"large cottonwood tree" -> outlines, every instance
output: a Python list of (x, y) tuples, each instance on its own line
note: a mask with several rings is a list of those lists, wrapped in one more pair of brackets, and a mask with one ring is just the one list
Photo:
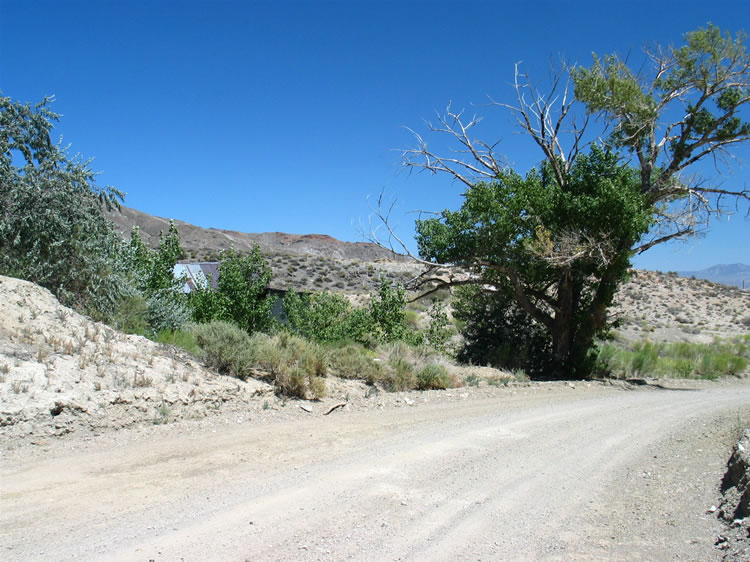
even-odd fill
[[(734, 212), (745, 213), (750, 196), (747, 186), (730, 178), (720, 185), (692, 173), (698, 163), (708, 162), (718, 167), (731, 166), (734, 147), (749, 140), (748, 105), (750, 101), (750, 62), (743, 33), (733, 37), (712, 25), (685, 34), (685, 45), (646, 51), (647, 62), (638, 73), (616, 55), (595, 57), (592, 66), (574, 66), (559, 73), (544, 95), (516, 68), (514, 104), (490, 102), (514, 113), (521, 128), (541, 151), (541, 164), (523, 176), (507, 168), (496, 143), (475, 138), (472, 132), (480, 120), (449, 109), (429, 129), (431, 134), (451, 137), (457, 148), (446, 155), (433, 152), (424, 137), (416, 133), (417, 145), (403, 152), (405, 166), (451, 175), (466, 187), (462, 207), (416, 223), (420, 258), (427, 268), (418, 281), (453, 285), (472, 284), (474, 304), (468, 320), (493, 312), (501, 324), (511, 318), (522, 318), (534, 341), (545, 340), (535, 348), (545, 357), (529, 355), (529, 362), (544, 365), (543, 374), (556, 377), (585, 377), (591, 372), (595, 339), (608, 328), (607, 311), (634, 255), (669, 241), (694, 236), (707, 228), (714, 216)], [(499, 347), (509, 328), (507, 323), (494, 344)], [(469, 272), (462, 276), (450, 271)]]

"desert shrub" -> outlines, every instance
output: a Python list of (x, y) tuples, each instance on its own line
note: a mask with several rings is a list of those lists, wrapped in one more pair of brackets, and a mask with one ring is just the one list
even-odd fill
[(409, 361), (404, 358), (395, 358), (389, 363), (390, 371), (387, 377), (384, 378), (384, 382), (388, 390), (395, 391), (410, 390), (416, 388), (417, 382), (414, 366)]
[(255, 358), (251, 348), (250, 336), (244, 330), (232, 323), (223, 321), (213, 321), (205, 324), (192, 324), (187, 327), (195, 339), (195, 343), (200, 347), (204, 362), (208, 368), (214, 369), (221, 373), (244, 379), (248, 377), (255, 362)]
[(113, 309), (109, 322), (116, 329), (127, 334), (131, 334), (146, 335), (148, 328), (148, 303), (145, 297), (140, 294), (132, 294), (134, 295), (121, 297), (116, 305)]
[(342, 378), (362, 380), (370, 384), (374, 384), (384, 378), (384, 371), (380, 362), (376, 361), (371, 351), (367, 350), (361, 344), (349, 344), (342, 347), (329, 349), (329, 363), (332, 373)]
[(408, 390), (418, 388), (418, 373), (424, 366), (437, 363), (441, 357), (432, 350), (424, 345), (411, 345), (403, 341), (397, 341), (379, 346), (377, 352), (385, 371), (381, 381), (385, 388), (392, 391)]
[(612, 376), (624, 378), (633, 375), (631, 364), (633, 355), (633, 351), (619, 346), (607, 343), (602, 345), (597, 348), (598, 353), (595, 362), (595, 368), (592, 374), (600, 376)]
[(677, 378), (690, 378), (694, 374), (696, 367), (696, 363), (692, 359), (684, 358), (676, 358), (672, 364), (672, 370)]
[(632, 375), (643, 375), (655, 371), (658, 362), (661, 346), (649, 341), (636, 343), (630, 359), (629, 370)]
[(417, 385), (417, 389), (421, 390), (438, 389), (445, 389), (455, 387), (455, 382), (444, 366), (436, 363), (430, 363), (421, 368), (416, 375)]
[(253, 358), (254, 364), (268, 372), (279, 393), (293, 397), (318, 399), (325, 396), (326, 390), (323, 378), (327, 373), (328, 363), (326, 354), (320, 346), (297, 336), (282, 332), (273, 336), (260, 333), (254, 334), (249, 341), (249, 352)]
[(630, 349), (621, 349), (608, 344), (603, 346), (597, 359), (598, 371), (602, 374), (613, 374), (617, 376), (628, 376), (633, 375), (715, 379), (721, 376), (735, 376), (744, 372), (748, 366), (748, 351), (747, 344), (748, 340), (744, 336), (728, 340), (717, 340), (710, 344), (681, 342), (656, 344), (651, 342), (638, 342)]

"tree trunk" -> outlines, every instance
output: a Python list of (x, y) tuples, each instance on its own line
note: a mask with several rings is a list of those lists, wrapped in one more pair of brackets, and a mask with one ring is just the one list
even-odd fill
[(590, 376), (594, 363), (594, 358), (591, 354), (596, 337), (606, 328), (607, 311), (617, 286), (617, 276), (611, 271), (598, 284), (591, 303), (585, 310), (579, 310), (582, 284), (571, 280), (567, 277), (561, 278), (558, 284), (558, 300), (559, 306), (550, 334), (552, 339), (554, 364), (550, 367), (550, 377), (558, 379), (583, 379)]
[(579, 290), (571, 279), (568, 273), (563, 273), (560, 278), (557, 287), (558, 296), (557, 300), (558, 306), (550, 332), (552, 339), (554, 364), (550, 368), (550, 374), (552, 378), (560, 379), (570, 377), (568, 366), (570, 359), (570, 354), (575, 340), (576, 330), (574, 315), (578, 299)]

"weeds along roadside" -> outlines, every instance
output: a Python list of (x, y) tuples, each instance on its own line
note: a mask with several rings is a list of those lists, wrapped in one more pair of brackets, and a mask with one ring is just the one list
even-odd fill
[(723, 376), (740, 376), (746, 371), (750, 362), (750, 334), (727, 338), (714, 338), (713, 343), (701, 343), (679, 342), (665, 343), (646, 340), (623, 346), (607, 343), (601, 347), (597, 361), (597, 374), (607, 376), (613, 376), (618, 378), (645, 377), (688, 378), (714, 380)]
[(450, 359), (424, 345), (411, 345), (402, 341), (382, 343), (370, 348), (360, 343), (348, 341), (321, 344), (283, 330), (273, 334), (259, 333), (249, 334), (232, 323), (221, 321), (213, 321), (205, 324), (191, 324), (179, 331), (161, 331), (156, 338), (156, 342), (176, 346), (200, 357), (208, 367), (222, 374), (244, 379), (257, 378), (274, 384), (279, 394), (305, 399), (320, 399), (326, 395), (325, 379), (329, 375), (351, 380), (359, 380), (387, 391), (443, 389), (461, 386), (460, 381), (449, 372)]
[[(422, 344), (412, 344), (402, 341), (384, 342), (372, 346), (350, 341), (319, 343), (283, 330), (273, 334), (258, 333), (251, 335), (229, 322), (216, 321), (204, 324), (190, 324), (180, 331), (161, 331), (155, 339), (160, 343), (177, 346), (201, 358), (207, 366), (223, 374), (243, 379), (257, 378), (274, 384), (281, 395), (306, 399), (320, 399), (326, 395), (326, 378), (330, 375), (344, 379), (357, 380), (386, 391), (445, 389), (466, 385), (475, 387), (484, 380), (489, 385), (506, 385), (511, 382), (528, 380), (524, 372), (502, 373), (490, 378), (471, 375), (461, 379), (451, 374), (452, 358)], [(727, 339), (718, 339), (710, 344), (680, 342), (671, 343), (637, 342), (627, 349), (606, 344), (600, 349), (598, 374), (618, 378), (641, 377), (715, 379), (724, 376), (739, 376), (746, 371), (750, 362), (750, 334)]]

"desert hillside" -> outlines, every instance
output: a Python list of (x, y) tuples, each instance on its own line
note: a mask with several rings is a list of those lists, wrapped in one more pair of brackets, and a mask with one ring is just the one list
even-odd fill
[(750, 291), (698, 279), (689, 279), (659, 272), (633, 270), (629, 281), (623, 284), (619, 290), (611, 314), (620, 320), (621, 325), (618, 331), (631, 338), (646, 337), (659, 341), (687, 341), (710, 342), (714, 336), (726, 337), (750, 332)]
[[(340, 260), (381, 261), (403, 261), (404, 257), (393, 253), (375, 244), (366, 242), (344, 242), (323, 234), (292, 234), (276, 232), (264, 233), (244, 233), (235, 231), (211, 228), (204, 228), (179, 220), (174, 220), (181, 237), (181, 243), (186, 252), (188, 261), (209, 261), (217, 258), (220, 251), (234, 247), (239, 252), (249, 251), (256, 243), (265, 255), (297, 255), (315, 257), (325, 257)], [(153, 247), (158, 245), (160, 232), (166, 232), (169, 226), (169, 219), (155, 216), (127, 207), (122, 207), (120, 211), (113, 210), (107, 214), (121, 233), (127, 237), (134, 226), (139, 227), (143, 240)]]

